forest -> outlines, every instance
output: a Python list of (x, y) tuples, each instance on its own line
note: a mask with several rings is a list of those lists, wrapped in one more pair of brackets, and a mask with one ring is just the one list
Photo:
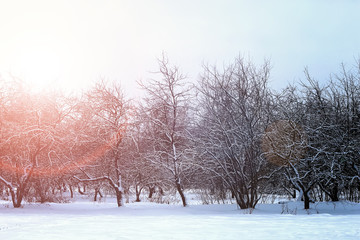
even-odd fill
[(274, 90), (269, 87), (271, 65), (268, 60), (258, 65), (240, 56), (227, 66), (220, 68), (214, 65), (204, 65), (198, 81), (190, 81), (178, 66), (172, 64), (165, 54), (158, 61), (159, 67), (153, 78), (140, 81), (139, 85), (144, 93), (139, 101), (126, 98), (126, 91), (119, 84), (100, 81), (90, 89), (78, 95), (68, 95), (55, 91), (34, 93), (21, 81), (0, 79), (0, 198), (12, 201), (13, 208), (20, 208), (24, 201), (41, 203), (64, 201), (59, 196), (66, 191), (72, 198), (75, 193), (93, 192), (94, 199), (106, 193), (117, 197), (117, 206), (122, 207), (127, 195), (134, 194), (138, 202), (145, 192), (150, 199), (156, 194), (166, 195), (170, 192), (177, 192), (183, 206), (187, 206), (186, 191), (193, 190), (219, 200), (231, 196), (241, 209), (254, 208), (263, 195), (286, 195), (303, 201), (305, 210), (309, 208), (310, 201), (335, 201), (344, 200), (360, 202), (360, 61), (350, 67), (343, 65), (329, 74), (329, 79), (315, 80), (305, 67), (303, 79), (295, 84), (289, 84), (281, 90)]

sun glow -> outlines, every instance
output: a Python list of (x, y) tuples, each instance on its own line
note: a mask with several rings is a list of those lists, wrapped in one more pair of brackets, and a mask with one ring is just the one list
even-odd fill
[(32, 46), (22, 50), (17, 56), (12, 71), (17, 75), (24, 81), (33, 89), (37, 91), (40, 91), (51, 88), (55, 88), (61, 85), (61, 67), (62, 63), (61, 54), (54, 49), (48, 46), (36, 45), (38, 46)]

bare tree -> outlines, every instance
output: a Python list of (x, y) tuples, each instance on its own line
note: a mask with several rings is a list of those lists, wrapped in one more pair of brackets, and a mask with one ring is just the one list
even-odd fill
[(190, 98), (189, 93), (190, 90), (185, 81), (186, 77), (181, 73), (178, 67), (170, 65), (167, 58), (164, 54), (159, 61), (159, 73), (162, 78), (158, 80), (152, 79), (145, 83), (141, 82), (140, 85), (145, 90), (147, 95), (144, 99), (144, 103), (141, 108), (143, 114), (143, 118), (147, 125), (147, 130), (146, 134), (151, 145), (151, 149), (147, 154), (146, 159), (152, 163), (153, 167), (161, 169), (163, 181), (173, 183), (181, 197), (183, 207), (187, 205), (186, 199), (184, 193), (184, 182), (186, 174), (186, 169), (190, 166), (187, 164), (188, 158), (188, 152), (190, 148), (188, 144), (186, 130), (189, 123), (188, 112), (189, 108), (188, 106)]
[(258, 191), (259, 183), (265, 176), (267, 162), (261, 154), (260, 145), (262, 134), (269, 120), (269, 115), (271, 108), (271, 96), (267, 85), (270, 69), (268, 61), (258, 68), (250, 62), (246, 62), (243, 58), (237, 58), (234, 63), (226, 68), (221, 72), (215, 67), (204, 66), (204, 71), (198, 89), (200, 98), (199, 111), (199, 140), (198, 144), (201, 162), (199, 163), (207, 172), (211, 172), (214, 177), (222, 179), (225, 186), (232, 191), (240, 208), (254, 208), (260, 198)]
[(77, 120), (77, 130), (74, 131), (75, 142), (73, 148), (73, 158), (81, 158), (77, 161), (81, 174), (75, 177), (82, 182), (89, 182), (104, 181), (108, 183), (115, 192), (117, 199), (117, 204), (120, 208), (123, 204), (124, 184), (122, 180), (124, 164), (126, 163), (124, 156), (123, 140), (126, 135), (130, 107), (124, 96), (120, 87), (115, 85), (111, 87), (106, 86), (105, 82), (100, 82), (92, 90), (87, 93), (85, 101), (79, 105), (79, 109), (80, 113)]
[(4, 89), (3, 102), (1, 117), (0, 140), (0, 163), (1, 165), (0, 180), (9, 189), (14, 207), (17, 208), (21, 206), (22, 201), (27, 195), (29, 191), (29, 187), (34, 178), (49, 178), (55, 169), (59, 167), (60, 163), (59, 158), (56, 154), (59, 140), (59, 132), (66, 114), (59, 104), (59, 97), (55, 94), (45, 94), (33, 95), (25, 88), (21, 82), (12, 82), (10, 87)]

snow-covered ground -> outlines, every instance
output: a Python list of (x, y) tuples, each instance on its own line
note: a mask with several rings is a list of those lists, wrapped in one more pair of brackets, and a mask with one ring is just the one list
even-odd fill
[(259, 204), (256, 210), (238, 210), (235, 204), (217, 205), (194, 205), (184, 208), (179, 205), (156, 204), (147, 202), (141, 203), (130, 203), (118, 209), (112, 199), (107, 199), (106, 202), (97, 203), (86, 201), (79, 201), (71, 203), (57, 204), (27, 204), (22, 208), (14, 210), (9, 202), (0, 201), (0, 239), (8, 240), (19, 239), (23, 240), (28, 239), (49, 239), (53, 240), (58, 239), (64, 240), (69, 239), (137, 239), (207, 239), (287, 239), (360, 239), (360, 204), (344, 202), (335, 204), (329, 203), (312, 204), (312, 209), (308, 211), (303, 210), (302, 203), (291, 202), (287, 204)]

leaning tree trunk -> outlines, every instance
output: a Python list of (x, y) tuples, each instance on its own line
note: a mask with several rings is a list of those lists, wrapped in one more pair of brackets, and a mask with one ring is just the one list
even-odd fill
[(186, 197), (185, 196), (179, 179), (177, 179), (176, 182), (176, 186), (177, 190), (180, 195), (182, 202), (183, 206), (186, 207), (187, 205), (186, 201)]
[(331, 189), (327, 189), (323, 184), (319, 184), (320, 189), (326, 194), (326, 196), (330, 198), (331, 200), (331, 201), (335, 202), (339, 201), (339, 187), (337, 182), (334, 182), (330, 188)]

